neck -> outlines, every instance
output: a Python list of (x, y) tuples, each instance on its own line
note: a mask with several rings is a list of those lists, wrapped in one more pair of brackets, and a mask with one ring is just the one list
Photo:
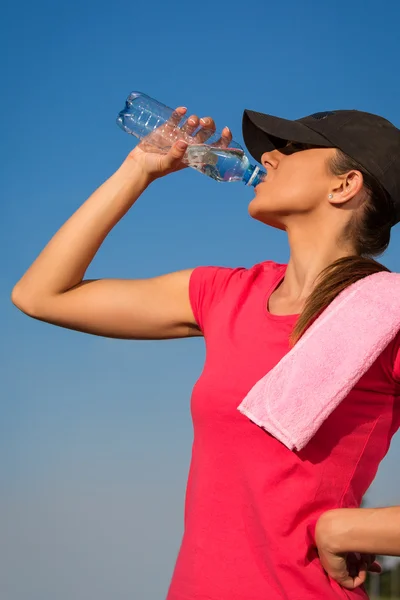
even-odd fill
[(328, 231), (314, 228), (313, 232), (304, 228), (293, 228), (287, 230), (290, 249), (290, 257), (285, 277), (279, 289), (279, 295), (288, 302), (299, 303), (305, 302), (315, 287), (316, 279), (321, 272), (328, 266), (340, 258), (356, 254), (353, 246), (343, 247), (338, 247), (336, 232)]

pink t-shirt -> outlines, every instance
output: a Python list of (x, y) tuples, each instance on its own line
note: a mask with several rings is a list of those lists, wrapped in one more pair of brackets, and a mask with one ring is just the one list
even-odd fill
[(237, 410), (238, 405), (255, 383), (278, 363), (289, 350), (289, 335), (299, 315), (275, 316), (267, 311), (268, 298), (283, 278), (287, 266), (268, 261), (250, 268), (198, 267), (191, 275), (190, 296), (195, 318), (204, 334), (206, 346), (206, 359), (203, 371), (193, 390), (191, 406), (194, 429), (194, 439), (185, 506), (185, 529), (167, 600), (313, 600), (364, 599), (368, 597), (362, 586), (353, 591), (343, 588), (325, 573), (317, 556), (314, 539), (315, 524), (320, 514), (331, 508), (358, 507), (389, 447), (391, 438), (400, 426), (400, 369), (399, 336), (398, 334), (302, 451), (291, 451)]

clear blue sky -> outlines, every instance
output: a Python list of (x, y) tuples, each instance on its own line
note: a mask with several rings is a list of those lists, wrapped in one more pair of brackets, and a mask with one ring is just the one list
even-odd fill
[[(398, 65), (400, 5), (396, 0), (377, 2), (363, 0), (260, 2), (127, 2), (115, 1), (29, 2), (8, 3), (3, 6), (0, 38), (2, 69), (0, 166), (2, 171), (0, 314), (1, 325), (0, 504), (1, 533), (0, 558), (0, 597), (4, 600), (129, 600), (159, 600), (165, 596), (182, 533), (183, 503), (192, 437), (189, 402), (192, 387), (201, 370), (204, 356), (203, 341), (133, 342), (103, 339), (61, 329), (29, 319), (12, 306), (9, 297), (13, 285), (64, 221), (117, 168), (135, 142), (115, 125), (115, 118), (130, 90), (141, 90), (171, 106), (186, 105), (192, 112), (215, 117), (219, 130), (227, 124), (241, 143), (241, 118), (244, 107), (294, 119), (321, 110), (351, 108), (377, 112), (400, 126)], [(190, 169), (155, 183), (110, 235), (86, 275), (90, 277), (145, 277), (202, 264), (249, 266), (262, 260), (288, 261), (286, 235), (252, 221), (246, 211), (252, 192), (241, 184), (220, 184)], [(400, 437), (398, 433), (369, 493), (369, 505), (400, 504)], [(400, 272), (399, 229), (394, 227), (391, 246), (380, 260), (391, 269)]]

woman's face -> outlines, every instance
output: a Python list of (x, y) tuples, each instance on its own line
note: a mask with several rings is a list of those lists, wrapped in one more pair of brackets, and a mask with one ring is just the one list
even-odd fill
[(331, 192), (333, 177), (328, 165), (330, 158), (334, 156), (337, 151), (333, 148), (320, 148), (290, 142), (283, 148), (262, 154), (261, 162), (268, 173), (265, 181), (256, 187), (254, 199), (250, 203), (248, 209), (250, 216), (266, 224), (285, 230), (290, 218), (297, 215), (307, 215), (315, 212), (321, 207), (322, 203), (329, 203), (328, 196)]

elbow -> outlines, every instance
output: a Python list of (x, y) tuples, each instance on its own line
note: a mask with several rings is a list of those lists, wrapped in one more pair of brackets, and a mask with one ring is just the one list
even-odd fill
[(22, 295), (21, 293), (19, 284), (17, 283), (12, 290), (11, 295), (11, 300), (14, 305), (18, 308), (21, 309), (22, 303)]
[(38, 312), (37, 307), (37, 301), (25, 288), (24, 290), (22, 286), (19, 281), (12, 290), (11, 295), (11, 301), (19, 310), (32, 317), (36, 317)]

